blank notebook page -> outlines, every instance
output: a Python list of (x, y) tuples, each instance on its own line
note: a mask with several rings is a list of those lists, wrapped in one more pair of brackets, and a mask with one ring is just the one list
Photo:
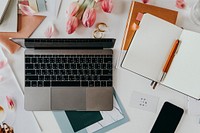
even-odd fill
[(191, 31), (183, 30), (182, 34), (180, 37), (181, 44), (178, 52), (174, 58), (163, 84), (176, 90), (181, 92), (198, 99), (200, 98), (200, 34)]
[(163, 67), (170, 51), (173, 43), (177, 38), (179, 38), (182, 31), (182, 29), (168, 22), (149, 14), (144, 14), (139, 26), (140, 26), (135, 35), (130, 46), (122, 64), (122, 67), (143, 76), (153, 80), (155, 81), (159, 81), (161, 76), (162, 67)]

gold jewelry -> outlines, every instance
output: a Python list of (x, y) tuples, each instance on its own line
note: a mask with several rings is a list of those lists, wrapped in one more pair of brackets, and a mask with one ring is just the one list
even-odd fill
[(96, 38), (102, 38), (103, 36), (103, 32), (99, 31), (99, 29), (96, 29), (93, 33), (93, 37)]
[(99, 23), (97, 24), (97, 28), (100, 32), (104, 32), (107, 31), (101, 28), (105, 27), (108, 27), (105, 23), (101, 22), (103, 23)]

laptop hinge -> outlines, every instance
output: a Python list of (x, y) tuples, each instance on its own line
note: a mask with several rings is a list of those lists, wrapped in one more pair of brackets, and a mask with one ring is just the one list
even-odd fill
[[(81, 47), (77, 48), (73, 47), (74, 48), (66, 47), (68, 48), (64, 47), (55, 47), (57, 48), (53, 47), (36, 47), (32, 49), (38, 49), (36, 50), (40, 49), (45, 50), (58, 49), (66, 49), (73, 50), (71, 49), (76, 50), (85, 50), (83, 49), (88, 50), (92, 50), (92, 49), (96, 50), (100, 49), (104, 49), (106, 48), (101, 48), (97, 47), (99, 48), (91, 47)], [(106, 49), (108, 49), (107, 47)]]

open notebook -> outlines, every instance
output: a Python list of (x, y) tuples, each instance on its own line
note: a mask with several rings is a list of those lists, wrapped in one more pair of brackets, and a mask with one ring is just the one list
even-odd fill
[(196, 33), (191, 31), (185, 30), (170, 23), (154, 16), (149, 14), (145, 14), (141, 22), (140, 23), (140, 27), (137, 31), (134, 37), (122, 64), (122, 67), (159, 83), (162, 75), (162, 70), (165, 64), (169, 54), (172, 48), (174, 41), (178, 39), (180, 40), (180, 44), (178, 51), (173, 60), (171, 64), (168, 72), (165, 78), (161, 83), (166, 86), (178, 91), (195, 98), (200, 99), (200, 55), (200, 44), (199, 46), (200, 38), (200, 33)]

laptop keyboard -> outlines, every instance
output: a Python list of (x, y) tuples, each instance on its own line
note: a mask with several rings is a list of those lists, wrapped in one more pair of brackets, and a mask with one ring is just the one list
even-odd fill
[(28, 87), (60, 87), (64, 86), (73, 87), (107, 87), (112, 86), (112, 55), (25, 55), (25, 86)]

